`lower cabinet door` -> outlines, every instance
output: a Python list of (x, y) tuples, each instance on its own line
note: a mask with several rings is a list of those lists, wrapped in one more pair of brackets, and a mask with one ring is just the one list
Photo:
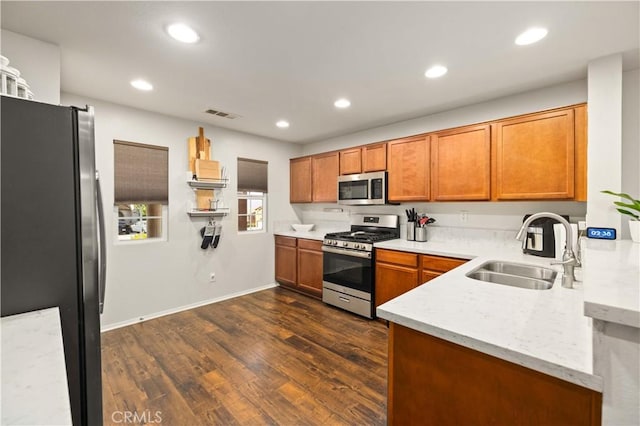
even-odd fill
[(376, 307), (414, 288), (418, 285), (418, 269), (414, 268), (389, 264), (376, 262), (375, 304)]
[(421, 282), (427, 282), (441, 275), (442, 273), (431, 271), (426, 270), (422, 270), (422, 273)]
[(297, 265), (296, 258), (297, 251), (296, 247), (280, 245), (276, 244), (275, 249), (275, 277), (277, 282), (284, 285), (295, 287), (297, 280)]
[(319, 297), (322, 295), (323, 267), (323, 254), (321, 250), (322, 242), (318, 241), (305, 240), (299, 239), (298, 244), (297, 262), (298, 270), (297, 284), (300, 290)]

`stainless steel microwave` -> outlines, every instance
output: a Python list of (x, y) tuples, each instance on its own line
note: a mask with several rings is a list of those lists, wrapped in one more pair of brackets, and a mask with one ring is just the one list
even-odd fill
[(338, 204), (351, 205), (371, 205), (386, 204), (387, 200), (387, 184), (386, 180), (387, 174), (384, 172), (378, 172), (339, 176), (338, 179)]

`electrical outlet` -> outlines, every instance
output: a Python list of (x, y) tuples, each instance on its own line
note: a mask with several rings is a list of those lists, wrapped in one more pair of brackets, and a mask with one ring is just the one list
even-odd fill
[(215, 272), (211, 272), (209, 275), (209, 282), (215, 282), (216, 280), (216, 276)]
[(464, 223), (468, 222), (468, 211), (460, 211), (460, 220), (463, 224)]

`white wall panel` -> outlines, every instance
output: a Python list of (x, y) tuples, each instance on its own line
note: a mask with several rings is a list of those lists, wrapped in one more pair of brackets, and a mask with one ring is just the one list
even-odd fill
[[(103, 184), (103, 203), (107, 206), (108, 262), (105, 310), (102, 320), (103, 327), (111, 327), (188, 306), (263, 287), (274, 282), (274, 222), (297, 221), (296, 213), (289, 204), (289, 158), (300, 155), (300, 146), (250, 135), (70, 94), (63, 94), (63, 104), (92, 105), (95, 109), (96, 149), (96, 162)], [(217, 160), (228, 169), (232, 183), (222, 192), (225, 204), (237, 213), (236, 178), (237, 157), (256, 159), (268, 161), (269, 184), (267, 232), (248, 235), (238, 234), (236, 216), (232, 215), (222, 219), (223, 229), (219, 248), (202, 250), (199, 229), (206, 224), (206, 218), (191, 218), (185, 213), (195, 200), (195, 192), (186, 184), (188, 167), (187, 138), (198, 134), (198, 126), (205, 127), (205, 136), (211, 140), (211, 158)], [(112, 209), (113, 203), (113, 139), (165, 146), (169, 147), (169, 196), (167, 241), (117, 242), (115, 234), (116, 218)], [(209, 272), (216, 272), (216, 283), (209, 283)]]

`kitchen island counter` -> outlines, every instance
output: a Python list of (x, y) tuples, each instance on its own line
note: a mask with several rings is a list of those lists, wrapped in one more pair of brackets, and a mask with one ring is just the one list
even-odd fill
[(60, 319), (58, 307), (4, 317), (1, 319), (2, 337), (2, 424), (12, 424), (72, 425), (71, 414)]
[(585, 308), (585, 315), (598, 319), (631, 327), (640, 328), (640, 245), (629, 240), (617, 241), (587, 240), (585, 244), (584, 264), (585, 288), (584, 292)]
[[(576, 282), (574, 290), (561, 287), (561, 267), (549, 265), (551, 259), (522, 254), (518, 241), (463, 240), (447, 242), (411, 242), (400, 239), (375, 244), (377, 248), (470, 259), (467, 263), (378, 307), (377, 313), (379, 317), (410, 328), (502, 359), (596, 391), (602, 392), (602, 378), (593, 374), (592, 319), (584, 315), (584, 285), (595, 285), (593, 277), (585, 276), (585, 282)], [(560, 271), (552, 288), (548, 290), (529, 290), (475, 280), (467, 277), (467, 273), (483, 263), (492, 260), (501, 260), (545, 266)], [(578, 268), (578, 279), (582, 272)]]

